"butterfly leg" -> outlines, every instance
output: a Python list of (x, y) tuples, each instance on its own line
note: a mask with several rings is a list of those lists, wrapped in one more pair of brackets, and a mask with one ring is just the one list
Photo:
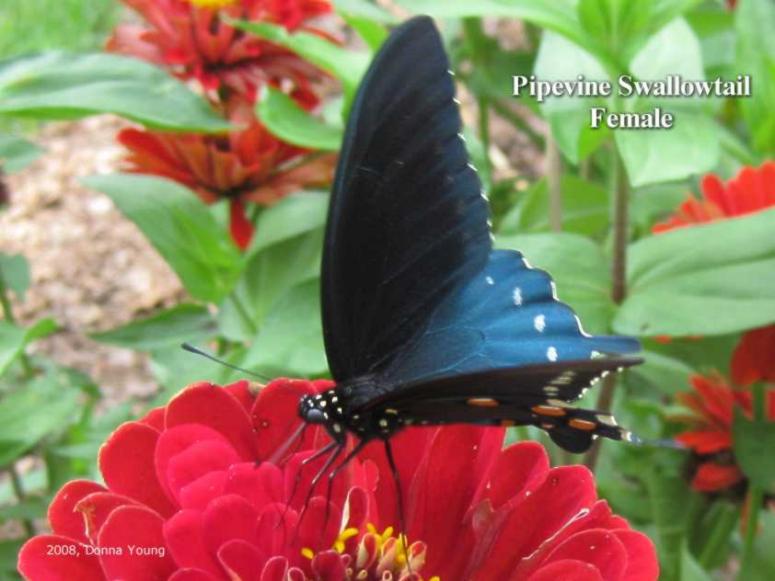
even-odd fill
[(290, 449), (293, 444), (297, 443), (293, 453), (297, 452), (303, 441), (304, 432), (305, 432), (309, 424), (303, 422), (292, 434), (274, 453), (267, 461), (273, 464), (278, 465), (282, 459)]
[(399, 525), (400, 529), (399, 534), (399, 538), (403, 546), (407, 559), (407, 567), (411, 575), (411, 567), (408, 550), (408, 533), (403, 499), (403, 495), (399, 473), (394, 458), (391, 445), (389, 439), (385, 439), (384, 444), (386, 457), (396, 486), (397, 501)]
[(283, 511), (282, 516), (277, 526), (284, 521), (293, 499), (295, 496), (301, 479), (303, 467), (318, 458), (326, 454), (338, 445), (334, 440), (309, 457), (301, 461), (298, 472), (296, 473), (293, 486), (290, 494), (287, 499), (285, 507)]
[(328, 444), (314, 453), (314, 454), (301, 461), (298, 472), (296, 473), (291, 493), (288, 498), (288, 505), (291, 503), (298, 489), (298, 486), (301, 480), (302, 472), (302, 468), (311, 462), (319, 458), (329, 452), (339, 444), (333, 441)]
[(308, 508), (315, 487), (322, 477), (343, 451), (345, 447), (345, 442), (333, 442), (326, 447), (329, 449), (333, 448), (333, 451), (326, 460), (321, 468), (315, 475), (312, 480), (301, 512), (299, 516), (298, 526), (300, 526)]
[(326, 508), (323, 530), (325, 530), (330, 514), (330, 508), (332, 492), (333, 482), (338, 473), (364, 448), (368, 441), (364, 440), (360, 440), (353, 449), (344, 459), (342, 462), (329, 473), (327, 481)]

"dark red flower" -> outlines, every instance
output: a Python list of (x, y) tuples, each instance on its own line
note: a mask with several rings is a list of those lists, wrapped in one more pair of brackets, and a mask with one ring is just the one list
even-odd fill
[(745, 386), (761, 381), (775, 383), (775, 324), (750, 331), (743, 335), (733, 354), (731, 364), (731, 375), (735, 383)]
[(725, 184), (715, 174), (709, 174), (704, 177), (701, 184), (703, 196), (700, 200), (690, 196), (681, 205), (675, 214), (665, 221), (657, 224), (653, 227), (653, 233), (659, 233), (674, 229), (757, 212), (775, 206), (775, 162), (769, 161), (757, 168), (745, 167), (732, 179)]
[[(208, 384), (195, 384), (141, 420), (121, 425), (102, 447), (99, 464), (106, 486), (86, 481), (71, 481), (58, 492), (48, 511), (53, 534), (37, 536), (26, 543), (19, 554), (19, 571), (30, 580), (168, 579), (174, 581), (253, 580), (260, 581), (369, 579), (415, 581), (423, 579), (466, 580), (655, 580), (659, 574), (653, 544), (596, 497), (593, 475), (581, 465), (550, 468), (544, 448), (529, 441), (502, 449), (503, 430), (463, 426), (406, 430), (393, 439), (406, 507), (408, 551), (399, 532), (396, 489), (380, 443), (373, 443), (334, 480), (329, 501), (324, 481), (317, 484), (303, 519), (299, 517), (318, 462), (302, 467), (300, 463), (329, 439), (319, 427), (309, 427), (297, 450), (284, 452), (286, 441), (299, 424), (297, 409), (300, 396), (327, 388), (330, 382), (276, 380), (257, 392), (244, 381), (222, 389)], [(48, 547), (62, 547), (53, 556)]]
[[(676, 418), (689, 424), (691, 428), (676, 436), (676, 439), (694, 451), (700, 460), (700, 464), (692, 479), (692, 487), (699, 491), (708, 492), (720, 491), (734, 486), (744, 480), (744, 475), (735, 462), (733, 452), (733, 440), (732, 429), (734, 417), (734, 407), (739, 406), (749, 418), (752, 412), (752, 396), (749, 391), (732, 387), (724, 377), (718, 374), (705, 376), (693, 375), (690, 380), (694, 392), (678, 393), (677, 399), (694, 413), (690, 415)], [(767, 417), (775, 421), (775, 391), (768, 392)]]
[(321, 71), (286, 49), (245, 33), (226, 23), (223, 17), (268, 22), (281, 25), (291, 31), (302, 29), (322, 34), (320, 30), (308, 28), (307, 20), (331, 11), (329, 0), (122, 0), (125, 4), (141, 15), (145, 21), (144, 25), (122, 24), (117, 27), (108, 43), (109, 50), (138, 57), (169, 68), (178, 76), (185, 79), (196, 78), (207, 91), (226, 88), (250, 101), (255, 101), (257, 90), (266, 83), (278, 86), (289, 83), (293, 85), (287, 92), (303, 105), (312, 106), (319, 101), (311, 87), (311, 82), (322, 77)]
[(122, 130), (117, 138), (130, 152), (127, 158), (130, 171), (167, 177), (191, 188), (208, 204), (223, 199), (229, 199), (232, 237), (241, 249), (247, 247), (253, 234), (253, 226), (246, 216), (246, 203), (269, 205), (288, 194), (308, 186), (325, 186), (332, 180), (335, 157), (330, 154), (313, 154), (277, 139), (261, 124), (253, 118), (245, 130), (232, 132), (226, 135), (165, 133), (131, 128)]

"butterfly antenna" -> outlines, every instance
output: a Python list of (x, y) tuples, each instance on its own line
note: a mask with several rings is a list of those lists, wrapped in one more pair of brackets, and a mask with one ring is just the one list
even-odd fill
[(677, 440), (670, 438), (657, 438), (653, 439), (647, 438), (642, 438), (630, 432), (628, 438), (628, 439), (632, 444), (643, 447), (649, 447), (664, 448), (678, 450), (687, 451), (689, 448)]
[(410, 575), (412, 574), (410, 557), (408, 543), (408, 530), (406, 526), (405, 513), (400, 476), (394, 458), (390, 441), (386, 439), (384, 442), (386, 457), (396, 486), (397, 500), (397, 504), (399, 515), (399, 524), (400, 530), (399, 535), (399, 539), (404, 551), (406, 558), (407, 568)]
[(185, 350), (220, 364), (226, 367), (252, 376), (266, 382), (268, 382), (272, 379), (257, 373), (232, 364), (221, 359), (199, 348), (194, 346), (187, 342), (181, 343), (181, 348)]

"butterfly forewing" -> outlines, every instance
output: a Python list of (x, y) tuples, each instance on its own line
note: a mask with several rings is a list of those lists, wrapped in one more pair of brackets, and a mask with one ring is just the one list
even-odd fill
[(416, 18), (400, 28), (388, 39), (368, 72), (353, 105), (334, 185), (324, 248), (322, 294), (325, 345), (331, 371), (337, 381), (381, 370), (425, 326), (427, 319), (451, 289), (483, 268), (490, 250), (487, 203), (480, 195), (481, 184), (469, 161), (460, 133), (462, 124), (454, 97), (455, 89), (441, 41), (430, 18)]

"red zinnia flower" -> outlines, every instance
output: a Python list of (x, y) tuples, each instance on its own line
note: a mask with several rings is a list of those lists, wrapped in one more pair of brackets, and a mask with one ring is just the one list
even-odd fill
[(319, 427), (310, 427), (298, 448), (277, 464), (286, 440), (298, 424), (297, 406), (301, 395), (327, 388), (330, 382), (276, 380), (255, 394), (245, 381), (223, 389), (207, 384), (195, 384), (142, 420), (121, 425), (102, 447), (99, 464), (106, 486), (86, 481), (71, 481), (58, 492), (48, 512), (53, 534), (37, 536), (26, 543), (19, 555), (19, 571), (28, 579), (169, 579), (173, 581), (254, 580), (262, 581), (372, 579), (414, 581), (440, 576), (444, 581), (508, 579), (653, 580), (659, 575), (655, 552), (649, 538), (633, 530), (596, 497), (592, 474), (581, 465), (550, 469), (542, 446), (529, 441), (501, 449), (503, 430), (459, 426), (433, 429), (409, 428), (392, 440), (405, 496), (409, 549), (399, 539), (395, 486), (379, 442), (373, 443), (335, 479), (329, 499), (323, 482), (316, 486), (303, 521), (299, 515), (318, 464), (300, 468), (300, 462), (329, 438)]
[(732, 356), (731, 367), (732, 379), (739, 385), (746, 386), (760, 381), (771, 382), (775, 383), (775, 324), (750, 331), (743, 335)]
[(310, 81), (322, 77), (321, 71), (288, 50), (238, 30), (223, 21), (222, 16), (279, 24), (291, 31), (302, 29), (321, 34), (325, 33), (305, 26), (307, 20), (331, 11), (331, 4), (326, 0), (122, 0), (146, 19), (146, 25), (123, 24), (117, 27), (108, 43), (108, 49), (170, 67), (176, 75), (185, 79), (195, 77), (208, 91), (225, 87), (254, 102), (257, 90), (266, 83), (277, 85), (290, 82), (294, 85), (289, 92), (298, 102), (311, 107), (319, 101), (311, 88)]
[(680, 227), (689, 226), (752, 213), (775, 206), (775, 162), (769, 161), (757, 168), (745, 167), (732, 179), (725, 184), (715, 174), (709, 174), (704, 177), (701, 184), (703, 199), (698, 199), (690, 196), (681, 205), (675, 215), (663, 222), (656, 224), (652, 230), (656, 234)]
[(333, 177), (334, 155), (316, 155), (277, 139), (258, 121), (252, 120), (246, 130), (232, 132), (227, 135), (165, 133), (136, 129), (123, 129), (117, 139), (130, 150), (128, 160), (131, 171), (167, 177), (192, 188), (206, 204), (228, 198), (231, 209), (231, 235), (240, 248), (245, 249), (252, 238), (253, 226), (246, 216), (245, 205), (250, 202), (262, 205), (269, 205), (286, 195), (305, 187), (327, 185)]
[[(735, 406), (740, 406), (746, 415), (750, 417), (752, 412), (752, 397), (751, 392), (734, 388), (720, 375), (716, 374), (711, 376), (693, 375), (690, 379), (694, 392), (679, 393), (676, 398), (695, 413), (691, 416), (679, 418), (691, 424), (692, 428), (678, 435), (676, 439), (694, 451), (701, 459), (700, 465), (693, 477), (692, 485), (697, 491), (712, 492), (729, 488), (744, 480), (744, 475), (735, 462), (732, 452), (733, 446), (732, 430)], [(775, 421), (775, 391), (769, 391), (767, 403), (767, 417)]]

